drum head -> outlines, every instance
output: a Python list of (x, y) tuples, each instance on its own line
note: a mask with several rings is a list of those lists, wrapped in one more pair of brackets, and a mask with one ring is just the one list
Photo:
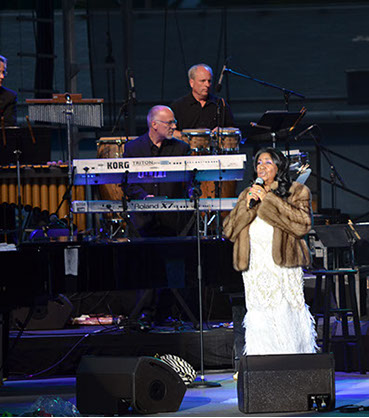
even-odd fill
[(212, 137), (210, 129), (185, 129), (181, 131), (185, 141), (189, 144), (193, 152), (203, 154), (209, 154), (211, 149), (211, 137)]
[(211, 130), (206, 128), (202, 128), (200, 129), (184, 129), (183, 128), (182, 133), (189, 136), (202, 136), (206, 135), (207, 136), (211, 136)]
[(239, 153), (239, 144), (241, 140), (241, 131), (237, 128), (221, 128), (219, 134), (219, 147), (220, 153), (226, 154), (231, 153)]

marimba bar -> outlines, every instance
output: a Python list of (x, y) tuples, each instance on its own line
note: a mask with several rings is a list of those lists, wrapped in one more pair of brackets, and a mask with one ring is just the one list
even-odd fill
[[(21, 175), (21, 196), (22, 206), (26, 209), (33, 209), (38, 208), (42, 211), (48, 211), (50, 214), (55, 213), (68, 187), (68, 166), (66, 164), (59, 166), (37, 165), (23, 165), (20, 167)], [(6, 203), (17, 205), (18, 194), (17, 187), (17, 180), (16, 165), (11, 166), (0, 166), (0, 204)], [(85, 199), (85, 190), (84, 186), (74, 186), (72, 189), (72, 200), (81, 199)], [(86, 229), (86, 215), (76, 215), (74, 222), (77, 226), (79, 232)], [(59, 218), (67, 217), (68, 213), (68, 203), (64, 201), (58, 212)]]

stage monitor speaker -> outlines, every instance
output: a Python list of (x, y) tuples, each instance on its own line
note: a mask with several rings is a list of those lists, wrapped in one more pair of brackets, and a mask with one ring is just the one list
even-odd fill
[[(64, 329), (71, 317), (74, 308), (71, 302), (66, 296), (59, 294), (57, 298), (53, 300), (49, 300), (45, 305), (38, 305), (35, 307), (31, 317), (26, 325), (25, 330)], [(24, 323), (30, 312), (31, 307), (22, 307), (12, 311), (11, 316), (11, 328), (15, 329), (21, 327)]]
[(151, 357), (119, 357), (97, 356), (83, 356), (77, 370), (76, 387), (77, 408), (82, 414), (105, 415), (111, 416), (115, 414), (122, 415), (132, 408), (136, 413), (148, 414), (162, 412), (174, 412), (178, 410), (183, 399), (186, 389), (184, 382), (175, 370), (161, 360)]
[(241, 359), (237, 386), (239, 411), (247, 413), (296, 412), (313, 410), (326, 411), (334, 409), (335, 405), (335, 377), (334, 358), (332, 354), (291, 354), (289, 355), (257, 355), (243, 356)]

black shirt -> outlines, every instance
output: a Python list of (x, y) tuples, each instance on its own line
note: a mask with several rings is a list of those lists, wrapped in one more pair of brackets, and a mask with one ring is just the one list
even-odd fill
[[(188, 221), (188, 216), (182, 212), (151, 212), (149, 213), (133, 213), (130, 217), (136, 229), (142, 237), (153, 236), (175, 236), (180, 234)], [(188, 144), (180, 140), (173, 138), (164, 140), (160, 147), (157, 147), (151, 140), (147, 133), (130, 142), (126, 143), (123, 158), (144, 157), (148, 157), (183, 156), (190, 155), (190, 148)], [(158, 183), (151, 183), (129, 184), (125, 187), (125, 194), (131, 199), (143, 199), (148, 195), (165, 198), (186, 198), (187, 190), (187, 186), (180, 182), (160, 182)]]
[[(221, 98), (210, 94), (204, 107), (201, 106), (200, 102), (195, 99), (191, 92), (187, 95), (173, 102), (170, 106), (172, 109), (178, 122), (176, 128), (180, 131), (184, 129), (206, 128), (211, 130), (218, 126), (222, 127), (233, 127), (235, 124), (232, 112), (228, 104)], [(219, 123), (217, 120), (217, 112), (218, 102), (219, 104)]]
[(17, 96), (16, 92), (2, 86), (0, 88), (0, 118), (4, 117), (4, 124), (7, 126), (12, 126), (16, 125)]
[[(147, 132), (145, 134), (134, 140), (126, 143), (124, 151), (123, 158), (140, 157), (148, 157), (183, 156), (190, 155), (190, 148), (188, 144), (183, 141), (174, 138), (170, 139), (165, 139), (158, 148), (151, 140)], [(148, 195), (160, 196), (170, 198), (185, 198), (185, 191), (181, 182), (161, 182), (159, 183), (151, 183), (129, 184), (127, 187), (126, 192), (129, 198), (134, 199), (143, 199)]]

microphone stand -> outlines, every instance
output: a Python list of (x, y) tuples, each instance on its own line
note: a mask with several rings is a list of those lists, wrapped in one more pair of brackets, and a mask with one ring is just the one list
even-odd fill
[(65, 93), (66, 107), (65, 111), (67, 126), (67, 135), (68, 157), (68, 194), (67, 196), (69, 217), (68, 215), (69, 223), (69, 240), (72, 241), (73, 237), (73, 213), (71, 209), (72, 197), (73, 175), (72, 149), (71, 123), (72, 118), (74, 112), (72, 99), (69, 93)]
[(261, 80), (255, 78), (232, 70), (232, 69), (227, 68), (223, 71), (248, 79), (249, 79), (262, 85), (276, 89), (282, 91), (286, 110), (288, 111), (289, 107), (289, 99), (291, 95), (293, 95), (302, 99), (305, 99), (305, 96), (300, 93), (276, 85), (265, 81)]
[(122, 115), (124, 115), (124, 127), (126, 140), (128, 141), (128, 135), (129, 137), (128, 129), (129, 126), (128, 121), (129, 123), (128, 116), (128, 110), (131, 104), (131, 106), (137, 105), (137, 101), (135, 96), (135, 92), (134, 88), (130, 86), (130, 83), (128, 79), (129, 75), (128, 72), (128, 68), (126, 71), (126, 76), (128, 87), (128, 97), (123, 103), (120, 109), (118, 117), (111, 132), (111, 134), (115, 134), (113, 133), (117, 130)]
[(20, 149), (15, 149), (14, 153), (16, 157), (16, 161), (17, 183), (17, 194), (18, 220), (18, 244), (22, 243), (23, 234), (23, 230), (22, 223), (23, 225), (22, 207), (21, 186), (20, 165), (20, 157), (21, 153), (22, 153)]
[[(216, 121), (217, 129), (216, 137), (217, 143), (216, 154), (220, 154), (220, 148), (221, 150), (220, 143), (221, 139), (220, 134), (220, 123), (224, 128), (225, 113), (225, 109), (224, 102), (220, 96), (217, 101)], [(216, 215), (216, 238), (220, 238), (222, 234), (221, 229), (221, 212), (217, 210)], [(222, 197), (222, 182), (220, 180), (215, 182), (215, 197), (220, 200)], [(221, 107), (220, 105), (221, 101), (223, 104), (223, 117), (221, 123), (220, 121), (221, 117), (220, 112)]]
[[(122, 204), (123, 210), (122, 215), (121, 213), (123, 219), (126, 223), (127, 227), (126, 235), (130, 238), (130, 235), (135, 238), (140, 238), (141, 236), (132, 222), (128, 213), (127, 197), (126, 190), (128, 183), (128, 176), (129, 172), (127, 170), (123, 175), (122, 181), (120, 185), (123, 193), (122, 198)], [(132, 236), (131, 234), (132, 231)]]
[(311, 137), (312, 137), (316, 147), (319, 151), (324, 157), (328, 163), (330, 168), (330, 173), (331, 195), (331, 202), (332, 208), (331, 206), (332, 216), (336, 215), (334, 213), (336, 205), (336, 190), (337, 184), (336, 180), (338, 179), (343, 189), (345, 190), (346, 188), (345, 184), (342, 178), (338, 172), (335, 166), (325, 150), (329, 151), (328, 149), (322, 146), (321, 145), (317, 140), (314, 135), (313, 136), (310, 132)]
[(197, 247), (197, 257), (198, 287), (199, 307), (200, 345), (200, 381), (196, 381), (192, 382), (189, 386), (191, 388), (203, 388), (220, 387), (222, 384), (215, 382), (210, 382), (205, 380), (204, 371), (204, 347), (203, 324), (202, 299), (202, 278), (201, 255), (200, 230), (200, 216), (199, 199), (201, 195), (201, 187), (199, 182), (196, 177), (197, 169), (193, 169), (192, 184), (193, 194), (190, 200), (193, 200), (196, 214), (196, 225)]
[[(125, 100), (122, 104), (120, 108), (119, 114), (117, 119), (115, 123), (111, 132), (111, 134), (115, 134), (114, 133), (118, 128), (120, 120), (123, 114), (124, 114), (125, 125), (128, 117), (128, 100)], [(127, 132), (126, 132), (126, 136), (128, 135)], [(126, 129), (124, 130), (126, 131)]]

